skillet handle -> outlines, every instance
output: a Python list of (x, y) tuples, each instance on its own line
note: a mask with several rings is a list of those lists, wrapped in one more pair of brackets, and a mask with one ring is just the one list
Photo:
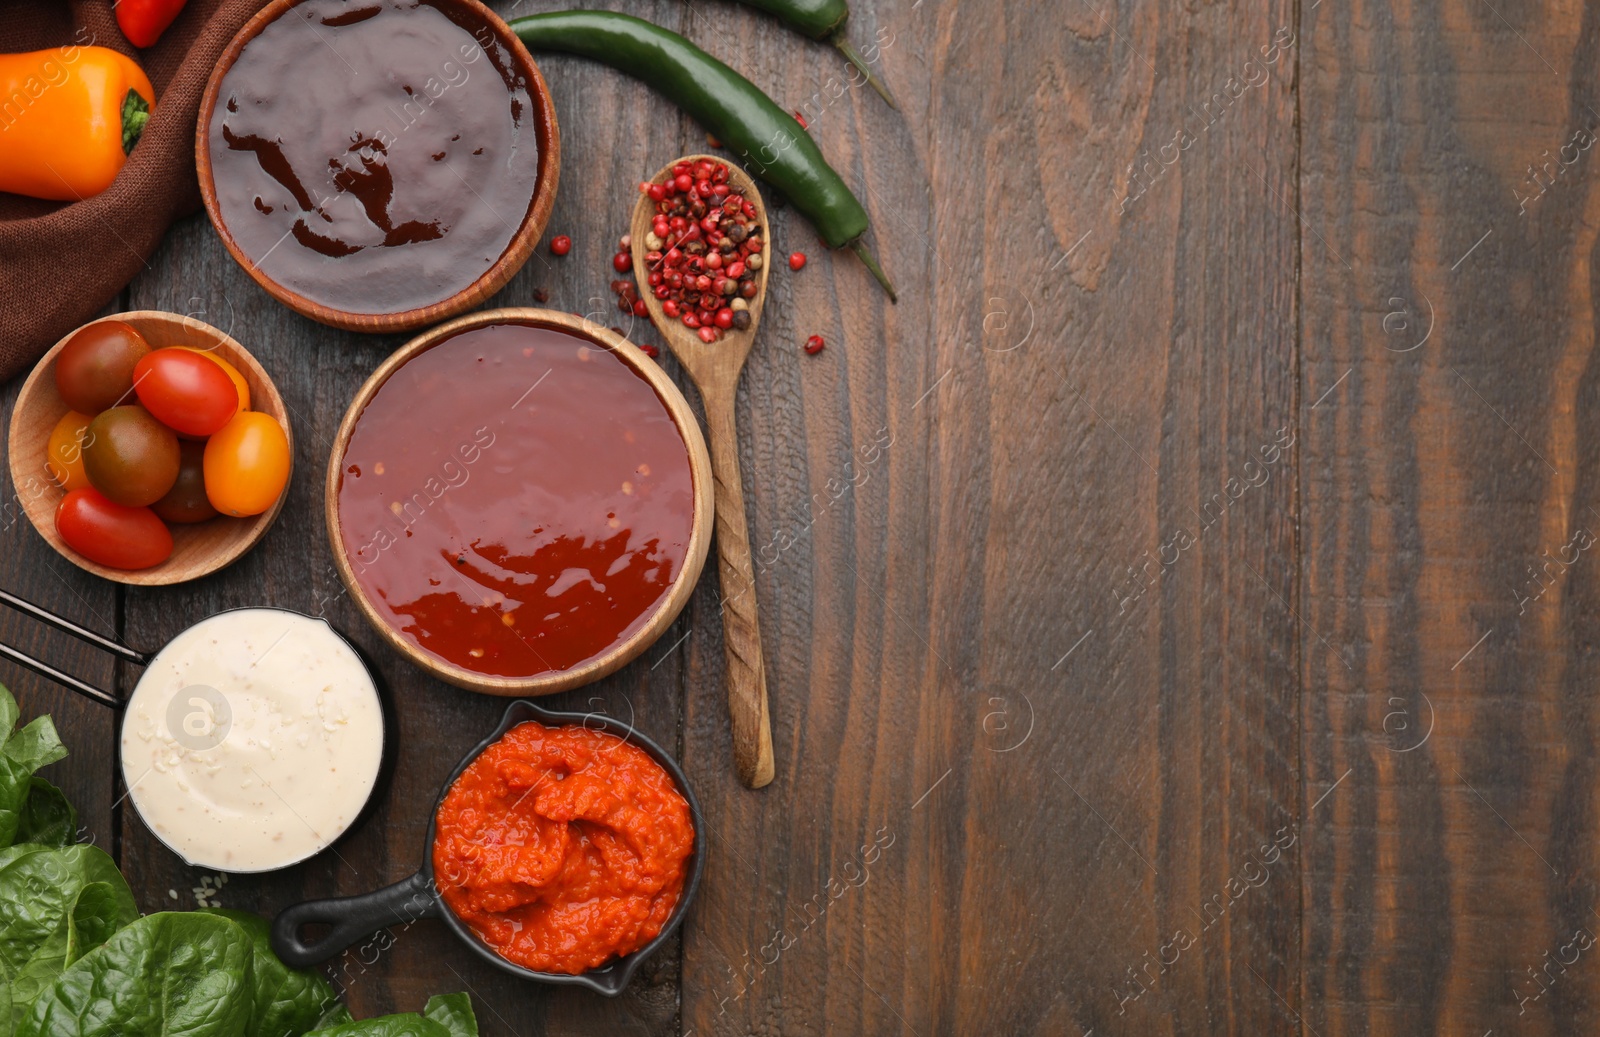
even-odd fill
[[(421, 872), (392, 885), (363, 895), (307, 901), (288, 907), (277, 915), (272, 924), (271, 947), (285, 964), (295, 968), (309, 968), (337, 955), (369, 934), (394, 925), (408, 925), (419, 918), (437, 915), (441, 908), (430, 877)], [(332, 930), (318, 940), (307, 942), (301, 938), (302, 926), (319, 923), (332, 925)]]

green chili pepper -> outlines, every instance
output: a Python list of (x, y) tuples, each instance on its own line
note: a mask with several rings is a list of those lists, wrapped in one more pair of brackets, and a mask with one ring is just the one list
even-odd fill
[(850, 12), (846, 0), (740, 0), (745, 4), (771, 13), (796, 30), (815, 40), (831, 43), (857, 68), (885, 101), (893, 108), (897, 106), (884, 85), (874, 74), (863, 57), (850, 43), (843, 33)]
[(629, 15), (600, 11), (566, 11), (528, 16), (512, 21), (510, 26), (530, 49), (574, 54), (596, 60), (642, 80), (677, 104), (744, 161), (749, 172), (780, 190), (815, 226), (830, 247), (851, 246), (895, 302), (896, 292), (874, 257), (859, 240), (869, 224), (867, 212), (796, 120), (745, 78), (677, 34)]

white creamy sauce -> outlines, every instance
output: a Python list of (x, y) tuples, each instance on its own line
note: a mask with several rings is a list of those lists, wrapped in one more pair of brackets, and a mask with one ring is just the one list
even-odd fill
[(349, 645), (324, 622), (296, 613), (264, 607), (222, 612), (186, 630), (155, 655), (128, 701), (122, 729), (122, 767), (132, 803), (155, 834), (190, 864), (226, 872), (263, 872), (298, 862), (331, 845), (353, 822), (372, 792), (381, 761), (384, 727), (379, 697), (368, 670)]

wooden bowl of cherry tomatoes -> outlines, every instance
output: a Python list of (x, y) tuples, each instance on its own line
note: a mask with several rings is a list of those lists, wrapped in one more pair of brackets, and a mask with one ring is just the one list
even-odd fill
[(72, 332), (47, 352), (21, 387), (9, 427), (9, 466), (18, 501), (41, 536), (71, 563), (107, 579), (130, 585), (169, 585), (211, 574), (235, 561), (262, 539), (282, 508), (292, 468), (293, 438), (282, 398), (260, 364), (232, 337), (191, 317), (157, 311), (137, 311), (104, 317)]

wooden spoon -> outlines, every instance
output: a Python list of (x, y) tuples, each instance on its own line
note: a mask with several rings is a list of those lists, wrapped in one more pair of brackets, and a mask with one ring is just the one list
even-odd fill
[(755, 183), (738, 167), (710, 155), (691, 155), (667, 165), (651, 182), (664, 183), (678, 163), (706, 160), (729, 166), (729, 187), (755, 205), (764, 248), (756, 296), (747, 303), (752, 322), (746, 331), (727, 329), (718, 342), (707, 344), (678, 319), (667, 317), (648, 282), (646, 236), (651, 232), (655, 208), (648, 196), (641, 193), (630, 228), (635, 277), (653, 322), (700, 392), (704, 404), (715, 489), (715, 527), (724, 616), (728, 689), (735, 767), (741, 781), (752, 789), (771, 783), (775, 770), (751, 551), (749, 544), (739, 462), (735, 407), (737, 385), (754, 341), (765, 298), (768, 276), (774, 257), (766, 210)]

